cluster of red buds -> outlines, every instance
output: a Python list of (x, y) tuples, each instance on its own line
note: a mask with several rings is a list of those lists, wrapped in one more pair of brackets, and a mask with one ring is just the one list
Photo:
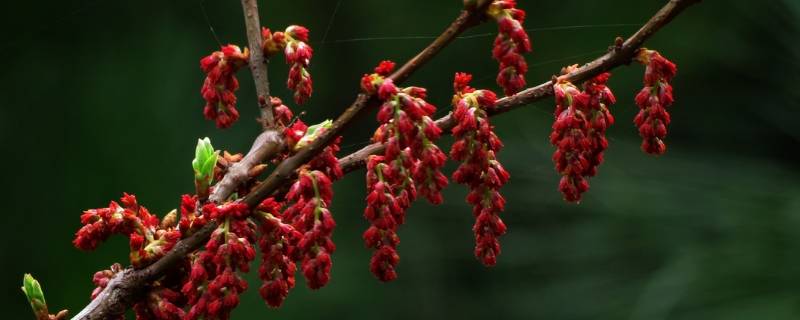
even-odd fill
[(330, 279), (330, 272), (332, 264), (330, 255), (334, 252), (336, 247), (331, 238), (335, 227), (335, 222), (329, 208), (333, 196), (332, 181), (324, 172), (317, 170), (302, 169), (298, 174), (298, 179), (291, 187), (286, 196), (287, 202), (291, 203), (282, 214), (282, 220), (291, 223), (295, 230), (301, 234), (295, 250), (296, 260), (301, 261), (301, 268), (308, 287), (312, 289), (318, 289), (326, 285)]
[(528, 35), (523, 26), (525, 18), (525, 11), (516, 8), (516, 0), (495, 0), (487, 9), (487, 15), (495, 20), (498, 24), (499, 32), (494, 42), (494, 46), (492, 54), (494, 59), (499, 62), (499, 72), (496, 79), (498, 84), (503, 88), (506, 95), (511, 95), (516, 93), (526, 86), (525, 78), (528, 68), (527, 64), (522, 54), (526, 53), (531, 51), (531, 43)]
[(297, 244), (302, 236), (291, 224), (284, 223), (282, 219), (281, 204), (272, 198), (266, 198), (256, 209), (257, 218), (260, 223), (260, 236), (258, 242), (262, 254), (262, 258), (259, 270), (259, 276), (262, 282), (259, 292), (268, 305), (275, 308), (280, 307), (295, 284), (296, 263), (294, 258)]
[(183, 320), (186, 314), (181, 304), (184, 300), (180, 292), (164, 287), (157, 285), (149, 290), (143, 300), (134, 305), (133, 309), (137, 320)]
[(488, 90), (476, 90), (468, 85), (473, 76), (465, 73), (456, 73), (454, 83), (455, 94), (453, 98), (454, 111), (452, 115), (457, 124), (452, 130), (455, 141), (450, 152), (450, 157), (461, 162), (452, 179), (471, 188), (466, 201), (473, 206), (473, 213), (476, 219), (473, 229), (476, 241), (474, 253), (477, 259), (487, 266), (494, 266), (501, 247), (498, 238), (506, 232), (506, 226), (498, 214), (504, 210), (505, 200), (498, 190), (509, 180), (510, 175), (495, 157), (503, 145), (493, 130), (487, 112), (495, 106), (496, 94)]
[(309, 30), (302, 26), (296, 25), (292, 25), (286, 28), (284, 32), (272, 32), (266, 28), (262, 28), (263, 50), (266, 57), (270, 57), (281, 51), (284, 52), (286, 62), (290, 67), (287, 83), (287, 87), (294, 92), (294, 99), (296, 103), (301, 104), (307, 101), (311, 95), (312, 91), (312, 79), (308, 69), (313, 53), (312, 47), (308, 44), (309, 40)]
[(293, 119), (294, 115), (292, 111), (288, 106), (283, 103), (282, 99), (275, 97), (270, 97), (270, 105), (272, 106), (274, 118), (275, 122), (281, 126), (281, 127), (285, 127), (289, 125)]
[[(277, 209), (269, 210), (274, 218), (279, 218), (281, 223), (275, 225), (283, 228), (280, 234), (290, 240), (290, 233), (298, 232), (299, 236), (295, 249), (287, 248), (283, 255), (289, 255), (296, 261), (301, 261), (301, 269), (309, 288), (318, 289), (326, 285), (330, 279), (330, 271), (332, 264), (330, 256), (336, 249), (331, 237), (335, 226), (335, 222), (329, 208), (333, 195), (332, 182), (344, 176), (335, 153), (339, 151), (340, 138), (336, 137), (320, 154), (298, 170), (298, 178), (290, 188), (286, 196), (287, 207), (281, 215), (277, 215)], [(332, 121), (328, 120), (316, 125), (308, 126), (299, 120), (285, 129), (285, 136), (290, 154), (307, 146), (331, 127)], [(285, 294), (272, 297), (276, 301), (271, 303), (269, 298), (264, 297), (272, 306), (279, 305), (285, 295)], [(287, 229), (290, 225), (294, 230)], [(285, 281), (289, 284), (288, 277)]]
[(220, 206), (210, 203), (202, 207), (202, 216), (219, 221), (219, 226), (214, 230), (205, 246), (204, 250), (194, 253), (191, 258), (191, 269), (188, 277), (182, 287), (181, 292), (186, 298), (190, 308), (184, 319), (228, 319), (231, 311), (239, 304), (239, 296), (247, 287), (247, 282), (239, 276), (239, 272), (249, 272), (249, 263), (256, 257), (254, 248), (256, 227), (254, 222), (249, 219), (250, 211), (246, 204), (238, 202), (231, 202)]
[(672, 105), (674, 100), (671, 82), (677, 71), (676, 65), (662, 56), (657, 51), (641, 48), (635, 60), (646, 66), (644, 81), (644, 87), (636, 96), (635, 101), (640, 110), (634, 119), (640, 135), (643, 139), (640, 149), (649, 154), (659, 155), (666, 152), (666, 146), (663, 141), (667, 134), (667, 127), (670, 122), (670, 116), (666, 109)]
[(239, 113), (236, 107), (236, 103), (237, 99), (234, 93), (239, 87), (238, 81), (235, 74), (241, 67), (248, 64), (249, 52), (246, 47), (243, 51), (237, 46), (231, 44), (221, 47), (221, 51), (216, 51), (209, 55), (201, 59), (200, 64), (201, 68), (206, 75), (201, 91), (202, 96), (206, 102), (203, 113), (206, 118), (210, 120), (215, 120), (217, 127), (222, 128), (229, 128), (239, 117)]
[(417, 87), (398, 88), (388, 76), (394, 70), (394, 63), (390, 61), (383, 61), (374, 69), (375, 73), (364, 75), (361, 82), (362, 90), (369, 94), (375, 94), (382, 103), (377, 115), (377, 119), (380, 125), (373, 136), (373, 142), (385, 143), (386, 147), (383, 156), (371, 156), (368, 161), (367, 184), (368, 191), (367, 204), (364, 215), (371, 225), (363, 236), (366, 245), (375, 249), (370, 265), (371, 272), (382, 281), (390, 281), (396, 278), (395, 268), (399, 260), (396, 250), (399, 240), (396, 233), (398, 226), (403, 224), (406, 210), (417, 197), (417, 192), (434, 204), (439, 204), (442, 200), (441, 190), (447, 183), (447, 177), (440, 172), (446, 160), (446, 156), (435, 143), (442, 131), (431, 118), (437, 109), (426, 101), (426, 89)]
[[(588, 177), (596, 175), (598, 166), (603, 162), (603, 152), (608, 148), (608, 142), (605, 136), (606, 129), (615, 121), (608, 107), (616, 102), (614, 95), (606, 85), (611, 74), (603, 73), (584, 83), (584, 91), (580, 90), (567, 80), (562, 79), (556, 80), (553, 86), (556, 101), (555, 118), (550, 139), (556, 150), (553, 155), (556, 171), (563, 176), (559, 183), (559, 189), (567, 202), (579, 202), (582, 194), (589, 189)], [(569, 72), (577, 67), (571, 66), (564, 71)]]
[(103, 208), (86, 210), (81, 216), (81, 221), (83, 225), (76, 234), (73, 244), (78, 248), (84, 250), (94, 250), (99, 244), (107, 239), (111, 234), (120, 234), (129, 238), (130, 250), (130, 261), (134, 267), (139, 268), (147, 265), (160, 258), (174, 246), (181, 237), (181, 233), (177, 228), (177, 216), (174, 211), (166, 215), (161, 222), (144, 207), (139, 205), (135, 197), (126, 193), (120, 200), (121, 205), (112, 200), (107, 208)]

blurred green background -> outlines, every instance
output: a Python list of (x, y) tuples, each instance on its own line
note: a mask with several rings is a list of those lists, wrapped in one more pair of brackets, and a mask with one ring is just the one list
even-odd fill
[[(611, 145), (607, 157), (581, 205), (562, 202), (550, 158), (553, 148), (548, 144), (553, 100), (549, 99), (492, 119), (507, 147), (499, 156), (513, 176), (503, 191), (509, 202), (504, 217), (509, 227), (497, 267), (486, 269), (472, 257), (472, 217), (463, 186), (452, 185), (445, 190), (446, 203), (436, 208), (420, 202), (413, 206), (401, 231), (399, 280), (381, 285), (368, 271), (369, 251), (363, 248), (363, 170), (337, 183), (333, 211), (338, 223), (332, 282), (322, 290), (312, 293), (300, 280), (281, 310), (268, 310), (257, 294), (255, 277), (232, 318), (340, 319), (471, 318), (539, 319), (800, 319), (800, 124), (800, 1), (705, 1), (689, 9), (646, 44), (679, 64), (667, 155), (657, 158), (642, 154), (632, 119), (636, 111), (632, 98), (641, 85), (642, 69), (638, 64), (617, 69), (610, 83), (620, 101), (612, 108), (618, 123), (609, 130)], [(241, 121), (223, 132), (202, 117), (200, 58), (219, 47), (209, 29), (209, 20), (222, 43), (246, 44), (239, 1), (206, 0), (207, 20), (198, 1), (17, 1), (5, 4), (0, 12), (2, 70), (0, 74), (0, 143), (4, 148), (2, 193), (6, 204), (0, 217), (0, 301), (5, 319), (29, 319), (32, 315), (19, 289), (23, 272), (31, 272), (41, 281), (52, 309), (69, 308), (73, 315), (88, 302), (93, 272), (127, 260), (126, 242), (118, 236), (92, 254), (77, 251), (70, 243), (83, 209), (101, 207), (125, 192), (135, 193), (146, 207), (161, 214), (177, 206), (180, 194), (193, 191), (190, 162), (197, 137), (210, 136), (216, 147), (244, 153), (259, 130), (252, 81), (248, 72), (239, 72)], [(312, 29), (314, 93), (311, 103), (294, 110), (307, 110), (306, 123), (336, 117), (356, 96), (359, 78), (383, 58), (403, 62), (427, 44), (458, 14), (461, 1), (260, 0), (263, 24), (277, 30), (296, 22)], [(666, 1), (606, 0), (522, 1), (534, 46), (528, 83), (540, 84), (566, 64), (586, 62), (603, 52), (616, 36), (629, 36)], [(475, 73), (477, 87), (495, 88), (496, 63), (490, 59), (491, 36), (457, 40), (407, 83), (427, 87), (443, 115), (447, 110), (454, 71)], [(342, 155), (364, 146), (376, 123), (366, 116), (346, 132)], [(284, 84), (287, 68), (277, 59), (270, 68), (273, 93), (290, 100)], [(496, 26), (483, 24), (466, 35), (494, 32)]]

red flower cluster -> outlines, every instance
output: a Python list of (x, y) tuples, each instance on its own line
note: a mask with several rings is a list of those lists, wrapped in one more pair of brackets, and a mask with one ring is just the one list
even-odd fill
[(184, 310), (179, 306), (183, 299), (183, 297), (180, 293), (168, 288), (158, 286), (150, 290), (142, 301), (135, 304), (133, 308), (137, 320), (182, 320), (185, 316)]
[(493, 266), (500, 251), (499, 237), (506, 233), (506, 226), (498, 215), (504, 210), (505, 200), (498, 190), (507, 182), (510, 176), (497, 159), (496, 154), (502, 147), (502, 143), (493, 131), (493, 127), (490, 123), (487, 111), (495, 106), (496, 94), (488, 90), (476, 90), (468, 85), (473, 76), (463, 73), (456, 73), (454, 84), (455, 94), (453, 99), (454, 105), (453, 117), (457, 124), (452, 130), (455, 141), (450, 152), (450, 156), (461, 163), (453, 175), (453, 181), (470, 186), (470, 192), (467, 197), (467, 202), (473, 205), (473, 210), (476, 220), (473, 230), (476, 240), (475, 257), (487, 266)]
[(286, 63), (290, 65), (289, 76), (287, 82), (287, 87), (294, 92), (294, 99), (296, 103), (301, 104), (307, 101), (312, 92), (312, 79), (308, 69), (313, 53), (313, 49), (308, 43), (308, 39), (309, 30), (303, 26), (293, 25), (286, 28), (285, 32), (278, 32), (272, 33), (268, 28), (262, 28), (263, 48), (265, 56), (269, 57), (283, 50), (285, 55)]
[(297, 244), (296, 253), (296, 260), (302, 260), (302, 272), (306, 279), (308, 287), (312, 289), (318, 289), (326, 285), (330, 278), (330, 271), (332, 263), (330, 256), (336, 249), (331, 237), (335, 226), (335, 222), (328, 208), (333, 197), (332, 180), (322, 171), (305, 169), (301, 169), (298, 179), (291, 187), (286, 196), (287, 201), (292, 203), (283, 213), (282, 220), (288, 222), (302, 235)]
[(222, 46), (221, 51), (216, 51), (200, 60), (201, 68), (207, 75), (201, 90), (201, 93), (206, 102), (204, 109), (204, 114), (207, 119), (216, 121), (217, 128), (229, 128), (239, 117), (239, 113), (235, 106), (237, 99), (234, 93), (238, 88), (238, 81), (234, 74), (243, 66), (248, 64), (249, 54), (247, 47), (243, 52), (238, 46), (232, 45)]
[[(260, 292), (264, 300), (272, 307), (279, 307), (295, 284), (296, 261), (301, 261), (303, 273), (307, 280), (307, 285), (314, 289), (322, 288), (329, 280), (331, 264), (330, 254), (334, 252), (335, 246), (331, 239), (335, 223), (328, 208), (332, 197), (332, 181), (339, 179), (343, 174), (335, 153), (339, 151), (340, 138), (336, 138), (332, 143), (300, 170), (299, 177), (286, 196), (286, 200), (290, 205), (281, 213), (282, 204), (271, 198), (266, 199), (257, 207), (258, 218), (261, 223), (259, 245), (262, 252), (262, 261), (258, 272), (263, 282)], [(309, 127), (299, 120), (284, 130), (289, 154), (309, 144), (329, 127), (329, 121)]]
[(616, 99), (606, 83), (610, 77), (610, 73), (603, 73), (588, 81), (584, 85), (585, 90), (581, 92), (571, 82), (560, 80), (553, 86), (556, 100), (555, 119), (549, 141), (557, 148), (553, 155), (556, 171), (562, 175), (559, 185), (559, 189), (562, 193), (566, 201), (579, 202), (582, 194), (590, 188), (587, 178), (596, 175), (597, 167), (603, 162), (603, 153), (608, 145), (605, 133), (608, 126), (613, 124), (614, 120), (608, 108)]
[(137, 203), (135, 196), (126, 193), (120, 200), (122, 206), (112, 200), (107, 208), (85, 210), (81, 217), (82, 226), (76, 234), (73, 244), (78, 248), (84, 250), (94, 250), (100, 242), (105, 241), (111, 234), (119, 234), (129, 237), (130, 253), (130, 259), (133, 266), (137, 268), (143, 267), (160, 258), (175, 245), (181, 237), (181, 232), (175, 228), (176, 219), (173, 214), (165, 217), (163, 223), (159, 223), (159, 219), (145, 208)]
[(201, 318), (208, 319), (228, 319), (231, 311), (239, 304), (239, 296), (247, 287), (247, 282), (239, 276), (238, 271), (249, 272), (249, 263), (255, 258), (255, 251), (252, 244), (255, 240), (255, 224), (248, 219), (250, 212), (246, 204), (236, 202), (232, 202), (219, 206), (212, 204), (207, 204), (202, 209), (203, 216), (217, 221), (221, 224), (211, 235), (203, 251), (193, 254), (190, 274), (183, 285), (181, 291), (188, 301), (190, 309), (184, 318), (188, 320)]
[(263, 283), (259, 291), (262, 297), (269, 306), (276, 308), (282, 304), (295, 284), (295, 277), (296, 265), (294, 258), (297, 243), (302, 236), (292, 225), (284, 223), (281, 218), (281, 205), (272, 198), (267, 198), (257, 207), (257, 217), (260, 222), (260, 236), (258, 242), (262, 255), (261, 264), (259, 268), (259, 276)]
[(284, 127), (290, 124), (294, 116), (292, 110), (286, 105), (283, 102), (280, 98), (275, 97), (271, 97), (270, 100), (271, 101), (270, 105), (272, 105), (275, 122), (281, 126)]
[(182, 195), (180, 206), (181, 217), (179, 222), (180, 230), (187, 236), (192, 234), (205, 225), (207, 221), (207, 217), (197, 212), (198, 196), (194, 195)]
[(503, 88), (506, 95), (511, 95), (521, 90), (526, 84), (525, 78), (528, 68), (527, 64), (522, 54), (532, 51), (529, 37), (523, 26), (525, 18), (525, 11), (516, 8), (516, 0), (496, 0), (487, 8), (487, 14), (498, 22), (499, 32), (494, 43), (493, 54), (493, 58), (500, 63), (497, 79), (497, 83)]
[(394, 194), (393, 186), (388, 178), (392, 178), (393, 171), (385, 162), (385, 157), (373, 155), (367, 161), (367, 181), (368, 195), (366, 200), (368, 204), (364, 214), (365, 218), (372, 224), (364, 233), (363, 236), (366, 246), (375, 250), (370, 262), (370, 271), (379, 279), (386, 282), (396, 279), (397, 275), (395, 269), (400, 260), (396, 248), (399, 243), (399, 238), (396, 233), (397, 228), (404, 220), (404, 211)]
[(644, 81), (644, 87), (636, 96), (635, 101), (640, 110), (634, 119), (640, 135), (643, 139), (641, 149), (648, 154), (660, 155), (666, 152), (666, 146), (663, 141), (667, 134), (667, 126), (670, 122), (670, 116), (666, 109), (671, 106), (674, 100), (671, 82), (677, 71), (676, 65), (662, 56), (656, 50), (649, 50), (642, 48), (635, 59), (646, 66)]
[(366, 93), (375, 94), (383, 102), (376, 116), (380, 124), (371, 140), (387, 145), (383, 156), (370, 158), (367, 176), (368, 194), (364, 217), (373, 224), (363, 235), (366, 245), (376, 250), (373, 255), (370, 269), (381, 281), (391, 281), (397, 277), (394, 268), (399, 260), (395, 248), (399, 242), (396, 233), (396, 228), (404, 222), (405, 211), (416, 198), (418, 192), (435, 205), (442, 202), (441, 190), (447, 183), (447, 178), (440, 171), (447, 157), (435, 143), (442, 131), (430, 117), (435, 113), (436, 108), (425, 100), (427, 90), (417, 87), (398, 88), (388, 76), (394, 68), (394, 63), (384, 60), (375, 69), (375, 73), (363, 76), (361, 83), (362, 88)]
[(584, 92), (589, 95), (586, 114), (588, 123), (588, 131), (587, 135), (590, 140), (591, 152), (586, 156), (589, 162), (589, 166), (586, 175), (594, 177), (597, 173), (597, 169), (603, 161), (603, 152), (608, 148), (608, 141), (606, 137), (606, 131), (608, 127), (614, 124), (614, 118), (611, 113), (609, 107), (616, 103), (616, 99), (612, 91), (606, 85), (611, 75), (610, 73), (605, 72), (587, 81), (583, 84)]

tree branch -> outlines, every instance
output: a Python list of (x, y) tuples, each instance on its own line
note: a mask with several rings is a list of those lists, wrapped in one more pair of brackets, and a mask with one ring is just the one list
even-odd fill
[(257, 4), (257, 0), (241, 0), (244, 16), (248, 41), (248, 46), (250, 50), (250, 59), (249, 64), (255, 84), (261, 116), (259, 120), (264, 130), (274, 126), (272, 107), (270, 100), (269, 82), (266, 61), (263, 55), (261, 29)]
[[(586, 64), (574, 72), (558, 77), (562, 79), (577, 83), (587, 80), (601, 73), (622, 65), (629, 64), (643, 43), (685, 9), (689, 6), (701, 0), (671, 0), (631, 37), (611, 48), (609, 52)], [(553, 95), (552, 81), (547, 81), (536, 86), (528, 88), (516, 94), (498, 100), (495, 109), (488, 111), (491, 117), (543, 99)], [(343, 171), (347, 173), (364, 167), (369, 155), (378, 154), (384, 151), (384, 145), (380, 143), (374, 143), (340, 159), (340, 165)], [(455, 126), (455, 122), (449, 114), (436, 120), (438, 126), (447, 134)]]

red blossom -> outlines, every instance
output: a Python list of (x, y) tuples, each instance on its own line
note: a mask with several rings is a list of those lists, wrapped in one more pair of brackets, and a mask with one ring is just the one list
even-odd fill
[(130, 253), (130, 260), (134, 267), (140, 268), (149, 264), (161, 257), (174, 246), (181, 237), (181, 232), (172, 225), (166, 224), (162, 226), (157, 217), (149, 213), (148, 209), (139, 205), (135, 197), (126, 193), (121, 199), (122, 206), (112, 200), (107, 208), (103, 208), (86, 210), (81, 217), (81, 222), (85, 225), (79, 229), (73, 242), (76, 247), (83, 250), (94, 250), (99, 244), (107, 239), (111, 234), (120, 234), (129, 237)]
[(335, 224), (333, 217), (328, 208), (333, 195), (332, 182), (324, 172), (317, 170), (302, 169), (297, 180), (291, 187), (286, 196), (287, 201), (291, 203), (282, 214), (281, 219), (286, 223), (291, 223), (294, 229), (301, 234), (294, 259), (302, 261), (302, 271), (308, 287), (312, 289), (318, 289), (326, 285), (330, 278), (331, 259), (329, 255), (335, 251), (335, 246), (331, 238)]
[(587, 176), (595, 176), (599, 165), (603, 162), (603, 152), (608, 148), (608, 141), (606, 137), (606, 131), (608, 127), (614, 124), (614, 118), (611, 113), (609, 107), (617, 101), (614, 94), (606, 84), (612, 74), (606, 72), (598, 75), (584, 83), (584, 91), (588, 96), (586, 115), (587, 127), (587, 136), (590, 141), (590, 151), (586, 156), (589, 165), (584, 173)]
[(263, 282), (259, 290), (260, 294), (270, 307), (278, 308), (286, 298), (289, 292), (295, 285), (295, 277), (296, 265), (293, 258), (297, 243), (302, 235), (290, 225), (281, 221), (281, 205), (272, 198), (266, 198), (257, 208), (260, 225), (260, 236), (258, 242), (262, 254), (262, 258), (259, 270), (259, 276)]
[(361, 89), (365, 92), (371, 94), (375, 94), (380, 86), (383, 82), (385, 78), (391, 74), (395, 67), (395, 63), (389, 60), (385, 60), (380, 62), (378, 66), (374, 69), (374, 73), (370, 74), (366, 74), (362, 77), (361, 82)]
[(493, 131), (493, 127), (490, 123), (487, 111), (495, 107), (496, 95), (490, 90), (476, 90), (468, 86), (471, 76), (463, 73), (457, 73), (454, 82), (455, 95), (453, 116), (457, 124), (451, 129), (455, 140), (449, 155), (461, 163), (453, 175), (453, 180), (470, 188), (467, 200), (473, 207), (473, 213), (476, 219), (473, 229), (476, 241), (474, 253), (477, 259), (487, 266), (494, 266), (501, 247), (498, 238), (506, 232), (506, 227), (498, 214), (504, 210), (505, 200), (498, 190), (507, 182), (510, 176), (495, 156), (502, 147), (502, 143)]
[(635, 59), (646, 66), (644, 80), (644, 87), (636, 96), (635, 101), (640, 110), (634, 119), (640, 135), (643, 139), (641, 149), (648, 154), (660, 155), (666, 152), (666, 146), (663, 141), (667, 134), (667, 127), (670, 122), (670, 115), (666, 109), (672, 105), (674, 100), (671, 82), (677, 71), (675, 64), (665, 58), (654, 50), (641, 49)]
[(273, 109), (274, 118), (277, 124), (283, 127), (285, 127), (290, 124), (294, 116), (292, 110), (286, 105), (283, 102), (280, 98), (275, 97), (271, 97), (270, 102)]
[(590, 169), (591, 164), (588, 157), (592, 155), (592, 140), (589, 136), (589, 129), (590, 123), (587, 116), (589, 100), (589, 95), (578, 90), (571, 82), (561, 80), (553, 86), (556, 99), (555, 120), (550, 137), (551, 144), (557, 147), (553, 155), (556, 170), (562, 177), (559, 183), (559, 189), (562, 193), (566, 201), (575, 202), (580, 201), (582, 193), (588, 190), (589, 186), (586, 174)]
[(263, 48), (265, 56), (269, 57), (283, 50), (286, 62), (290, 67), (287, 82), (287, 87), (294, 92), (294, 99), (296, 103), (301, 104), (306, 102), (312, 94), (312, 78), (308, 70), (311, 59), (313, 55), (313, 49), (308, 43), (308, 38), (309, 30), (303, 26), (293, 25), (286, 28), (285, 32), (277, 32), (273, 33), (267, 28), (262, 28)]
[(526, 14), (523, 10), (516, 8), (516, 2), (507, 0), (496, 0), (487, 8), (487, 14), (498, 22), (499, 32), (494, 42), (494, 46), (492, 54), (494, 59), (499, 62), (499, 72), (497, 76), (497, 83), (503, 88), (506, 95), (511, 95), (521, 90), (526, 84), (525, 78), (528, 68), (526, 61), (522, 55), (531, 51), (531, 44), (527, 33), (522, 25)]
[(206, 103), (203, 113), (207, 119), (216, 121), (217, 128), (229, 128), (239, 117), (239, 113), (235, 106), (237, 98), (234, 93), (238, 88), (239, 84), (235, 74), (240, 68), (248, 63), (249, 55), (247, 48), (242, 52), (238, 46), (232, 45), (222, 46), (221, 51), (216, 51), (200, 60), (201, 68), (206, 75), (206, 78), (202, 87), (201, 93)]
[(416, 87), (401, 88), (396, 86), (391, 78), (387, 78), (394, 68), (394, 63), (390, 61), (383, 61), (374, 69), (375, 73), (362, 77), (362, 88), (366, 93), (375, 94), (382, 103), (378, 110), (377, 119), (380, 124), (372, 138), (373, 142), (385, 143), (386, 147), (383, 156), (371, 157), (368, 162), (371, 168), (367, 173), (367, 183), (368, 193), (365, 217), (372, 225), (364, 234), (364, 239), (367, 246), (375, 250), (369, 268), (380, 281), (390, 281), (396, 278), (395, 267), (399, 260), (396, 250), (399, 239), (396, 233), (397, 227), (404, 222), (405, 211), (416, 198), (418, 192), (434, 204), (442, 203), (441, 189), (447, 184), (447, 178), (440, 171), (447, 158), (435, 143), (442, 131), (431, 118), (437, 109), (425, 100), (427, 93), (424, 88)]
[(247, 287), (246, 281), (239, 276), (239, 271), (247, 273), (249, 269), (249, 263), (255, 258), (255, 251), (252, 244), (256, 241), (255, 236), (255, 224), (249, 219), (250, 211), (247, 206), (239, 202), (231, 202), (220, 206), (210, 203), (205, 205), (202, 209), (202, 214), (208, 218), (217, 219), (219, 226), (212, 233), (203, 250), (193, 254), (189, 276), (185, 279), (181, 292), (188, 300), (189, 311), (183, 319), (228, 319), (231, 311), (238, 305), (240, 295)]
[(136, 303), (133, 307), (137, 320), (145, 320), (149, 319), (160, 320), (180, 320), (184, 318), (185, 314), (182, 306), (183, 298), (181, 294), (168, 288), (159, 286), (150, 290), (142, 301)]

